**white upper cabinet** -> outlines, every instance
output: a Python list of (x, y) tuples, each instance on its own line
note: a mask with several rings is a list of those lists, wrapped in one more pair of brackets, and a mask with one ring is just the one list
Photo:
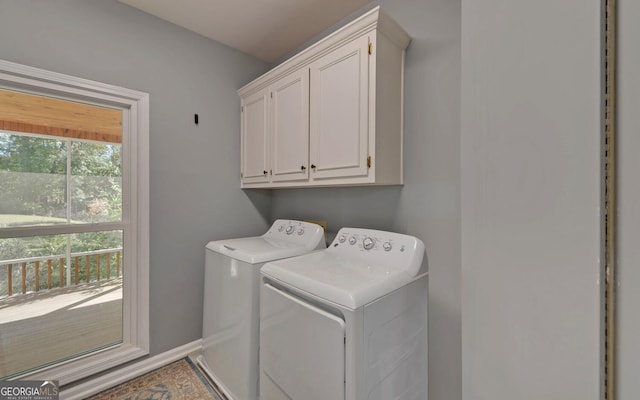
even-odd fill
[(369, 38), (365, 36), (348, 43), (315, 61), (310, 65), (311, 81), (310, 113), (311, 117), (310, 134), (310, 159), (312, 167), (312, 179), (316, 181), (341, 177), (365, 177), (369, 174), (366, 162), (368, 155), (368, 63), (368, 50)]
[(242, 106), (242, 141), (241, 188), (266, 188), (353, 185), (394, 185), (403, 183), (402, 130), (404, 61), (405, 50), (410, 40), (406, 32), (377, 6), (369, 12), (291, 58), (259, 78), (238, 90)]
[(269, 182), (268, 172), (269, 156), (268, 141), (268, 92), (266, 88), (241, 99), (241, 130), (242, 132), (241, 143), (242, 182), (246, 184), (265, 183)]
[(283, 77), (267, 87), (243, 97), (241, 101), (242, 122), (241, 126), (242, 136), (241, 144), (242, 158), (241, 182), (244, 187), (268, 187), (285, 182), (306, 182), (309, 178), (309, 74), (308, 69), (301, 69)]
[(309, 74), (307, 69), (302, 69), (284, 77), (272, 85), (270, 102), (271, 106), (270, 115), (272, 119), (271, 143), (272, 167), (272, 181), (276, 182), (299, 181), (308, 181), (309, 161), (308, 153), (309, 143)]

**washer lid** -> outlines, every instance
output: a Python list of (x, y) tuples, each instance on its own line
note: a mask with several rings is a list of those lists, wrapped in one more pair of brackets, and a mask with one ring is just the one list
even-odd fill
[(325, 250), (287, 259), (270, 262), (264, 265), (260, 271), (263, 275), (284, 283), (321, 298), (352, 309), (358, 308), (403, 286), (422, 274), (421, 265), (424, 253), (424, 244), (415, 237), (388, 232), (351, 228), (342, 228), (333, 243)]
[(323, 228), (316, 224), (290, 220), (276, 220), (269, 230), (262, 236), (223, 240), (209, 242), (206, 247), (207, 249), (250, 264), (260, 264), (266, 262), (295, 256), (307, 253), (316, 249), (325, 249), (325, 245)]

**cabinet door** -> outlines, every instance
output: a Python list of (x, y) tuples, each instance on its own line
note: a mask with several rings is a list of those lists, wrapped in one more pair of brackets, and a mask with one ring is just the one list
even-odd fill
[(242, 107), (241, 130), (242, 134), (241, 139), (242, 156), (241, 167), (243, 184), (258, 183), (268, 182), (269, 178), (268, 171), (268, 90), (264, 89), (241, 100)]
[(311, 76), (310, 119), (310, 160), (312, 165), (311, 180), (317, 180), (344, 177), (362, 177), (368, 174), (367, 160), (368, 154), (368, 107), (369, 85), (369, 59), (368, 50), (369, 38), (365, 36), (350, 42), (312, 63), (310, 69)]
[(308, 67), (285, 77), (271, 86), (271, 100), (272, 134), (271, 138), (272, 148), (272, 181), (296, 181), (308, 179), (309, 163), (309, 74)]

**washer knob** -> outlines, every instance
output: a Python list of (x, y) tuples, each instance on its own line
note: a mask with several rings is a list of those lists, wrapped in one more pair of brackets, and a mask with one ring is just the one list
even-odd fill
[(341, 235), (339, 238), (339, 242), (342, 243), (344, 243), (345, 242), (347, 238), (346, 239), (346, 235)]
[(278, 231), (281, 232), (284, 230), (284, 226), (282, 225), (281, 224), (278, 228)]
[(357, 241), (357, 240), (355, 236), (353, 236), (349, 238), (349, 242), (351, 245), (355, 245)]
[(297, 233), (299, 234), (297, 235), (303, 235), (305, 231), (304, 230), (303, 228), (300, 228)]
[(390, 242), (387, 242), (383, 243), (383, 249), (388, 252), (389, 251), (392, 249), (392, 244)]
[(363, 246), (365, 250), (369, 250), (373, 248), (375, 244), (375, 242), (372, 238), (368, 237), (367, 237), (363, 239)]
[(286, 234), (290, 235), (295, 231), (295, 227), (291, 225), (287, 226), (286, 230)]

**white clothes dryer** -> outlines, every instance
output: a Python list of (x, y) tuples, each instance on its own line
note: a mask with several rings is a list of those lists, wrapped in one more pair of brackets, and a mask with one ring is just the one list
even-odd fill
[(232, 400), (258, 400), (259, 295), (260, 274), (259, 270), (265, 262), (299, 255), (326, 248), (323, 228), (316, 224), (291, 220), (276, 220), (267, 232), (261, 236), (208, 242), (206, 247), (203, 316), (203, 356), (198, 360), (223, 394)]
[(396, 399), (427, 400), (427, 272), (423, 267), (424, 245), (418, 238), (395, 233), (355, 228), (342, 228), (326, 250), (265, 264), (262, 269), (260, 328), (260, 400), (383, 400)]

